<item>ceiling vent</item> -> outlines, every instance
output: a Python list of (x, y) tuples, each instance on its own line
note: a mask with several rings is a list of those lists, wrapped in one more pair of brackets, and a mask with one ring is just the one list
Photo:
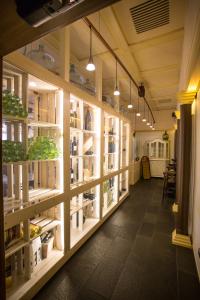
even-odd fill
[(137, 33), (142, 33), (159, 27), (165, 25), (169, 24), (169, 0), (150, 0), (145, 2), (134, 7), (130, 8), (130, 12), (131, 16), (133, 22)]

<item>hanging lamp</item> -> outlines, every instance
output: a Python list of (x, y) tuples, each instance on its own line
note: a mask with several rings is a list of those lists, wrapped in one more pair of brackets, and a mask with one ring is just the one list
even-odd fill
[(115, 86), (114, 95), (117, 96), (121, 95), (120, 94), (120, 93), (117, 82), (117, 74), (118, 76), (117, 69), (117, 58), (116, 61), (116, 76), (115, 81), (116, 79)]
[(150, 126), (149, 117), (149, 109), (148, 112), (148, 117), (146, 125), (149, 126)]
[(142, 121), (142, 122), (146, 122), (147, 121), (145, 115), (145, 100), (144, 102), (144, 115)]
[(133, 107), (132, 103), (131, 102), (131, 78), (130, 81), (130, 101), (128, 105), (128, 109), (132, 109)]
[(90, 50), (88, 63), (86, 67), (86, 70), (90, 71), (94, 71), (95, 70), (95, 66), (93, 61), (92, 52), (92, 29), (90, 25)]

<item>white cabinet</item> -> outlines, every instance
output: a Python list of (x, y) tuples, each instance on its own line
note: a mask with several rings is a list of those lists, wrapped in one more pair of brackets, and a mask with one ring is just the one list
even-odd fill
[(169, 143), (168, 141), (164, 141), (159, 139), (156, 139), (152, 141), (148, 141), (146, 144), (146, 148), (147, 156), (148, 156), (150, 160), (150, 164), (151, 176), (154, 177), (163, 177), (163, 172), (165, 171), (166, 167), (169, 162)]

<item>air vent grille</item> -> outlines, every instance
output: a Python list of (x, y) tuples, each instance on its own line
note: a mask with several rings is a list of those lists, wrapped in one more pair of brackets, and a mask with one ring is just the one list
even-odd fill
[(169, 24), (169, 0), (150, 0), (145, 2), (134, 7), (130, 8), (130, 12), (131, 16), (133, 22), (137, 33), (142, 33), (156, 28), (165, 25)]

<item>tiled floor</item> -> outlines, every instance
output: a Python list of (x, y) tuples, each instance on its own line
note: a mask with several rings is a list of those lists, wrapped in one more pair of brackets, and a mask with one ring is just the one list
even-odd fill
[(104, 300), (108, 299), (115, 300), (171, 300), (175, 299), (180, 300), (200, 300), (200, 287), (196, 272), (192, 251), (171, 245), (171, 233), (174, 228), (173, 216), (170, 209), (171, 205), (169, 200), (164, 203), (161, 200), (163, 182), (159, 179), (153, 179), (149, 181), (139, 181), (131, 191), (131, 195), (98, 231), (45, 286), (34, 299), (40, 300), (51, 300), (55, 299), (60, 300)]

